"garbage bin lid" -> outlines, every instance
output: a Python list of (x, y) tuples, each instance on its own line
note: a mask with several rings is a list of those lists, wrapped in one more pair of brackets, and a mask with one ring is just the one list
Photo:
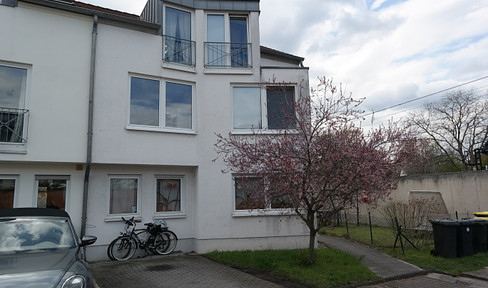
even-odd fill
[(481, 212), (476, 212), (472, 213), (476, 216), (481, 217), (488, 217), (488, 211), (483, 211)]
[(458, 226), (460, 225), (459, 221), (451, 220), (430, 220), (430, 223), (433, 224), (448, 226)]

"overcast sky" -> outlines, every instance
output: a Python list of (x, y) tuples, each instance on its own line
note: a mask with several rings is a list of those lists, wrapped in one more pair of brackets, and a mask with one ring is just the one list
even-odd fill
[[(488, 0), (306, 0), (260, 0), (261, 15), (260, 19), (261, 45), (306, 58), (305, 65), (310, 68), (310, 80), (313, 87), (317, 83), (316, 79), (320, 76), (333, 77), (336, 84), (342, 83), (345, 88), (357, 98), (366, 97), (363, 108), (368, 112), (377, 111), (418, 98), (424, 99), (375, 114), (375, 119), (396, 117), (409, 108), (419, 107), (426, 101), (432, 101), (438, 98), (442, 93), (435, 96), (423, 97), (429, 94), (484, 77), (486, 78), (461, 87), (461, 89), (473, 89), (477, 92), (488, 93)], [(84, 2), (139, 15), (144, 7), (146, 0), (81, 0)]]

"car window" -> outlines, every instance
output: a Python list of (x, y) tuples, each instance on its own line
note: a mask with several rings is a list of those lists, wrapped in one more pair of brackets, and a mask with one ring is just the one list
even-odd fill
[(72, 248), (77, 246), (71, 228), (67, 219), (49, 218), (33, 219), (15, 218), (5, 219), (0, 219), (0, 253), (47, 250), (67, 248)]

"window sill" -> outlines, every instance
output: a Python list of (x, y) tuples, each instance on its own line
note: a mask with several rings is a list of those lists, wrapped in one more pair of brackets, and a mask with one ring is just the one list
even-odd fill
[(207, 74), (225, 74), (244, 75), (252, 75), (253, 73), (252, 67), (247, 68), (225, 67), (217, 67), (213, 68), (205, 67), (204, 73)]
[(156, 212), (154, 216), (153, 215), (153, 220), (164, 219), (173, 219), (186, 218), (186, 214), (183, 212)]
[(173, 129), (168, 128), (164, 128), (154, 127), (154, 128), (146, 126), (127, 126), (126, 128), (127, 130), (138, 131), (152, 132), (167, 133), (180, 134), (193, 135), (197, 135), (196, 131), (194, 130), (173, 128)]
[(291, 216), (297, 214), (291, 209), (273, 209), (269, 210), (234, 210), (231, 216), (237, 218), (242, 217), (256, 217), (277, 216)]
[(196, 74), (196, 70), (195, 66), (188, 65), (175, 62), (167, 62), (163, 60), (162, 65), (163, 68), (165, 68), (180, 71), (187, 72), (191, 73)]
[(122, 217), (126, 218), (127, 219), (131, 219), (133, 216), (135, 221), (142, 221), (143, 218), (140, 215), (136, 214), (119, 214), (115, 215), (112, 215), (106, 216), (104, 221), (107, 222), (123, 222)]
[(26, 154), (27, 153), (26, 144), (22, 143), (10, 143), (2, 142), (4, 143), (0, 143), (0, 153), (22, 154)]
[(271, 135), (277, 135), (284, 134), (285, 131), (288, 134), (296, 134), (299, 132), (295, 129), (233, 129), (231, 132), (232, 135), (252, 135), (256, 134)]

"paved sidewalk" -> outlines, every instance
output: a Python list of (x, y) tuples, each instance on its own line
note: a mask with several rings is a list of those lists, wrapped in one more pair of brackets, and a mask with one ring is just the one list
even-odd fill
[(429, 288), (488, 288), (488, 267), (477, 271), (466, 273), (460, 277), (455, 277), (440, 273), (430, 273), (419, 268), (411, 264), (383, 253), (371, 248), (346, 239), (320, 235), (318, 238), (319, 243), (331, 248), (338, 249), (356, 257), (372, 271), (384, 279), (368, 284), (359, 285), (355, 287), (372, 288), (412, 288), (416, 287)]
[(97, 286), (101, 288), (110, 288), (114, 287), (121, 288), (151, 287), (168, 288), (180, 287), (189, 288), (195, 287), (208, 288), (222, 287), (229, 288), (246, 288), (250, 287), (259, 288), (283, 288), (283, 286), (261, 279), (246, 273), (215, 262), (198, 255), (175, 254), (167, 256), (150, 256), (143, 258), (119, 262), (106, 261), (90, 263)]
[(340, 250), (356, 257), (374, 273), (383, 278), (402, 277), (419, 274), (422, 270), (414, 265), (390, 256), (379, 251), (349, 240), (341, 238), (320, 235), (318, 238), (319, 243), (325, 244), (328, 247)]

